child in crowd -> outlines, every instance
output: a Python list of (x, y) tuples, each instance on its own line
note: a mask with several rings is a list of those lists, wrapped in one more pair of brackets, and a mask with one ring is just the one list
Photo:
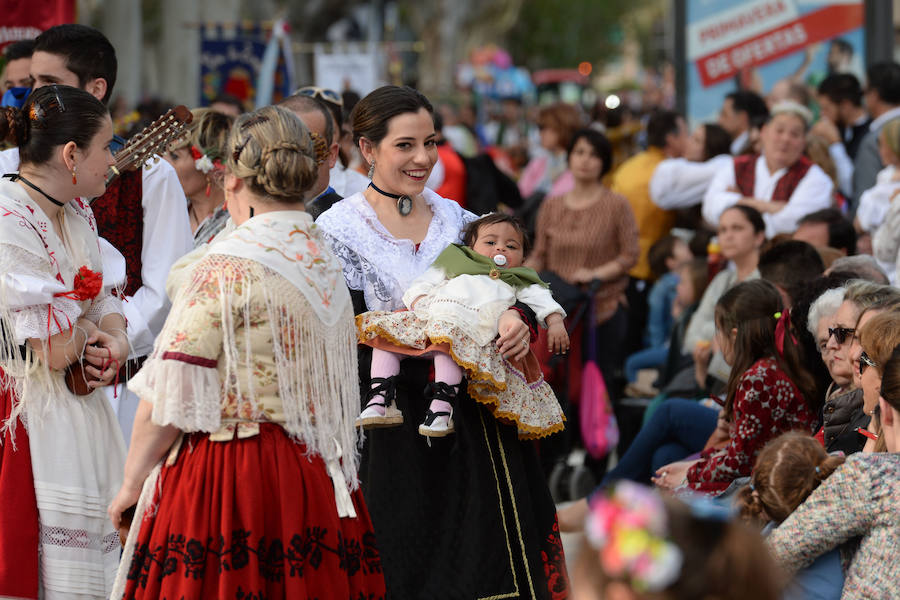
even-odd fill
[[(638, 397), (657, 395), (650, 390), (644, 390), (634, 384), (641, 369), (662, 367), (669, 358), (672, 335), (680, 330), (678, 351), (680, 356), (680, 340), (689, 321), (706, 288), (708, 281), (708, 267), (705, 259), (689, 260), (665, 276), (674, 275), (676, 282), (674, 298), (670, 305), (670, 319), (669, 330), (662, 345), (658, 347), (648, 347), (629, 356), (625, 363), (625, 371), (629, 384), (625, 394)], [(653, 287), (654, 292), (660, 282)], [(651, 328), (648, 323), (648, 333)]]
[(573, 597), (579, 600), (693, 600), (701, 598), (739, 600), (774, 600), (779, 597), (777, 572), (758, 534), (740, 523), (731, 521), (729, 510), (712, 505), (712, 501), (691, 499), (686, 503), (673, 498), (664, 498), (656, 491), (638, 484), (624, 481), (593, 499), (585, 526), (586, 540), (573, 573)]
[(533, 309), (539, 322), (547, 326), (550, 352), (568, 352), (570, 342), (563, 323), (565, 313), (534, 270), (521, 266), (527, 247), (527, 237), (521, 222), (510, 216), (494, 212), (470, 223), (465, 232), (463, 245), (451, 244), (424, 274), (412, 282), (402, 298), (409, 310), (396, 312), (372, 311), (357, 316), (360, 341), (373, 347), (371, 382), (366, 405), (356, 424), (367, 428), (397, 426), (403, 422), (403, 415), (393, 403), (401, 359), (405, 356), (432, 356), (434, 361), (435, 380), (424, 393), (431, 403), (418, 433), (430, 437), (442, 437), (454, 432), (453, 403), (459, 393), (464, 370), (472, 398), (489, 406), (497, 418), (517, 424), (521, 438), (541, 437), (562, 429), (564, 418), (552, 390), (542, 379), (537, 361), (529, 354), (521, 364), (513, 365), (504, 360), (493, 342), (498, 334), (498, 318), (518, 300)]
[[(776, 526), (786, 519), (846, 459), (841, 455), (829, 455), (815, 438), (800, 432), (788, 432), (771, 441), (760, 453), (755, 465), (751, 482), (738, 493), (737, 504), (743, 517), (748, 523), (760, 527), (771, 524)], [(786, 600), (838, 600), (841, 595), (843, 580), (839, 551), (835, 549), (822, 555), (811, 565), (797, 574), (785, 597)]]
[[(812, 377), (804, 367), (801, 349), (792, 338), (779, 292), (772, 284), (762, 280), (752, 280), (733, 287), (720, 298), (715, 308), (716, 340), (731, 370), (724, 407), (715, 426), (709, 420), (706, 435), (722, 429), (724, 442), (707, 446), (699, 460), (683, 461), (665, 465), (657, 470), (654, 482), (664, 487), (675, 488), (684, 485), (696, 491), (719, 495), (736, 478), (749, 475), (756, 456), (766, 443), (780, 433), (797, 429), (812, 433), (816, 419), (812, 404), (800, 390), (812, 389)], [(658, 410), (661, 419), (674, 420), (676, 429), (688, 409), (696, 413), (692, 420), (715, 419), (715, 412), (704, 407), (671, 409), (683, 412), (666, 415), (663, 410), (671, 400)], [(676, 433), (662, 437), (663, 446), (681, 440)], [(644, 428), (656, 427), (671, 428), (672, 424), (654, 424), (657, 413)], [(690, 448), (682, 443), (683, 457), (700, 448)]]

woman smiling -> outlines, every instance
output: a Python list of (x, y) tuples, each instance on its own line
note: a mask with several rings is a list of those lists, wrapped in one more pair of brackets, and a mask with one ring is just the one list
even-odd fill
[(722, 169), (711, 182), (703, 201), (702, 216), (710, 223), (717, 223), (724, 209), (737, 204), (751, 206), (764, 215), (767, 238), (780, 233), (791, 233), (796, 230), (798, 220), (806, 215), (831, 205), (833, 183), (823, 170), (804, 156), (807, 129), (812, 119), (810, 111), (796, 102), (787, 101), (778, 104), (773, 108), (770, 119), (760, 131), (762, 152), (733, 158), (733, 169)]

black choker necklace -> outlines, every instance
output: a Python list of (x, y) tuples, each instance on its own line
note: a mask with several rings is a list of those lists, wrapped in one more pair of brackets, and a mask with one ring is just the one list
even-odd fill
[(411, 213), (413, 205), (413, 201), (411, 197), (407, 195), (392, 194), (382, 190), (375, 185), (374, 182), (370, 182), (369, 188), (370, 187), (380, 194), (387, 197), (397, 200), (397, 209), (401, 216), (406, 216)]
[(17, 173), (11, 173), (9, 174), (5, 174), (1, 177), (10, 179), (11, 182), (19, 181), (41, 194), (48, 200), (58, 207), (64, 206), (64, 203), (57, 200), (45, 192), (36, 185), (31, 182), (24, 177)]

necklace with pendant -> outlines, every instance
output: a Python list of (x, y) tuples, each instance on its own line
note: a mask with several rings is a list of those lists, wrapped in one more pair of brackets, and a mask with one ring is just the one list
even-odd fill
[(368, 185), (378, 193), (382, 195), (396, 200), (397, 210), (401, 216), (407, 216), (411, 213), (413, 206), (413, 201), (410, 196), (390, 193), (380, 189), (372, 182)]

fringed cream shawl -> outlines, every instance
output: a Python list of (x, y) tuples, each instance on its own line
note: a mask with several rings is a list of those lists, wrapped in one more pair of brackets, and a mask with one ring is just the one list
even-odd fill
[(357, 434), (352, 423), (359, 409), (359, 395), (355, 330), (352, 307), (340, 266), (307, 213), (299, 211), (278, 211), (255, 216), (209, 247), (207, 254), (194, 265), (180, 290), (175, 294), (172, 310), (145, 366), (128, 384), (140, 397), (153, 403), (153, 422), (186, 430), (210, 432), (213, 442), (256, 435), (259, 422), (275, 422), (336, 468), (339, 457), (344, 477), (353, 490), (357, 487)]

